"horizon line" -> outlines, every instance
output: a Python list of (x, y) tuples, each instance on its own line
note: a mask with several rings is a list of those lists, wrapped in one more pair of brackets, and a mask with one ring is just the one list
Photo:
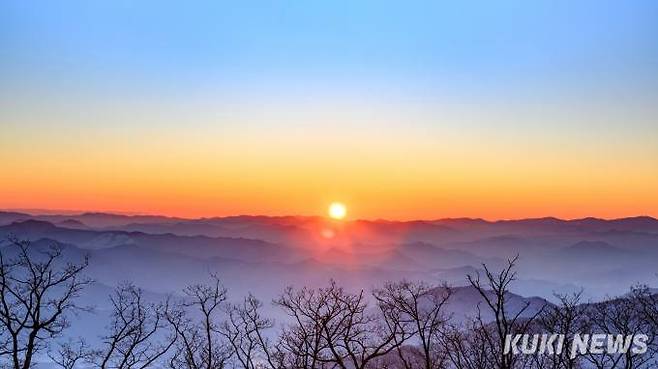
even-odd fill
[[(185, 220), (197, 220), (248, 217), (283, 218), (322, 218), (329, 219), (326, 215), (308, 215), (296, 214), (278, 215), (256, 214), (241, 214), (208, 216), (192, 217), (172, 215), (157, 213), (102, 210), (60, 209), (34, 208), (0, 208), (0, 212), (11, 212), (20, 213), (32, 216), (52, 216), (56, 215), (65, 216), (78, 216), (89, 214), (109, 215), (129, 217), (155, 217)], [(536, 220), (551, 219), (565, 222), (591, 219), (609, 221), (638, 218), (649, 218), (654, 220), (658, 220), (658, 218), (647, 214), (632, 215), (617, 217), (601, 217), (593, 215), (589, 216), (570, 218), (563, 218), (551, 215), (514, 218), (501, 218), (493, 219), (481, 217), (458, 216), (454, 217), (430, 218), (404, 219), (372, 218), (362, 218), (346, 219), (342, 222), (356, 222), (360, 221), (383, 222), (398, 222), (402, 223), (409, 222), (422, 221), (431, 222), (453, 220), (462, 220), (483, 221), (491, 223), (509, 221)]]

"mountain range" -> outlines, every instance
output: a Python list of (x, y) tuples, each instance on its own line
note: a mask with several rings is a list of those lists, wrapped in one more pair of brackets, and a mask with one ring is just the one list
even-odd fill
[(387, 280), (414, 279), (435, 283), (446, 281), (455, 286), (466, 285), (466, 275), (481, 272), (484, 265), (494, 270), (503, 266), (506, 260), (519, 254), (518, 279), (512, 287), (514, 292), (524, 296), (539, 296), (551, 300), (554, 292), (570, 292), (584, 289), (587, 297), (594, 299), (626, 292), (630, 285), (640, 283), (655, 285), (658, 281), (658, 220), (650, 217), (636, 217), (610, 220), (591, 218), (568, 220), (549, 218), (492, 221), (466, 218), (413, 221), (362, 220), (334, 221), (319, 217), (283, 216), (241, 216), (189, 219), (158, 216), (125, 215), (100, 213), (60, 214), (35, 214), (0, 211), (0, 240), (12, 235), (39, 245), (54, 243), (63, 244), (72, 256), (90, 255), (89, 272), (94, 279), (109, 286), (128, 278), (151, 292), (164, 293), (180, 290), (185, 285), (203, 280), (210, 273), (219, 273), (231, 291), (242, 294), (250, 291), (272, 299), (287, 285), (321, 285), (332, 278), (353, 289), (369, 289)]

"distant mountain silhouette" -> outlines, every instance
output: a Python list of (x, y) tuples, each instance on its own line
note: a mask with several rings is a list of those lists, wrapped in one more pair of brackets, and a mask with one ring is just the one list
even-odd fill
[(561, 253), (574, 257), (592, 257), (596, 255), (599, 256), (603, 254), (612, 257), (624, 256), (627, 252), (624, 250), (613, 246), (607, 242), (599, 241), (581, 241), (577, 243), (562, 249), (561, 248)]
[(548, 217), (544, 218), (494, 221), (466, 218), (413, 221), (364, 220), (337, 222), (320, 217), (286, 216), (242, 216), (188, 219), (158, 216), (124, 215), (101, 213), (31, 215), (23, 212), (0, 212), (0, 241), (11, 235), (39, 243), (58, 242), (90, 254), (95, 261), (94, 272), (101, 281), (110, 285), (122, 278), (140, 280), (153, 290), (160, 291), (195, 280), (200, 280), (210, 272), (218, 272), (230, 279), (230, 284), (242, 289), (264, 291), (270, 295), (284, 284), (304, 282), (321, 284), (329, 278), (343, 279), (352, 288), (368, 288), (388, 279), (409, 278), (431, 281), (447, 280), (456, 285), (465, 285), (465, 274), (481, 270), (484, 263), (493, 270), (499, 269), (507, 259), (519, 254), (517, 289), (525, 294), (537, 294), (550, 299), (554, 291), (573, 291), (583, 287), (594, 297), (625, 292), (629, 285), (640, 282), (652, 285), (657, 282), (655, 261), (658, 257), (658, 221), (650, 216), (608, 220), (593, 218), (566, 220)]
[(58, 227), (49, 222), (34, 220), (28, 220), (20, 222), (15, 222), (9, 225), (0, 227), (0, 237), (5, 238), (12, 235), (29, 240), (37, 240), (41, 238), (50, 238), (59, 242), (74, 244), (86, 249), (99, 249), (128, 244), (134, 244), (148, 248), (200, 257), (223, 256), (241, 258), (239, 257), (272, 260), (287, 260), (295, 256), (295, 251), (280, 245), (271, 244), (265, 241), (242, 238), (210, 237), (206, 236), (180, 236), (172, 234), (157, 234), (153, 235), (140, 232), (110, 231), (87, 230)]
[(85, 224), (78, 220), (72, 219), (69, 219), (56, 223), (57, 226), (69, 228), (75, 228), (84, 229), (88, 228)]
[[(471, 286), (465, 287), (451, 287), (452, 293), (446, 307), (446, 312), (450, 313), (458, 321), (463, 321), (468, 318), (475, 318), (478, 313), (478, 305), (484, 321), (488, 322), (493, 321), (495, 317), (489, 310), (484, 299), (477, 289)], [(510, 317), (515, 315), (523, 310), (519, 317), (524, 318), (528, 318), (533, 316), (543, 308), (552, 304), (548, 301), (539, 297), (525, 297), (512, 293), (506, 294), (506, 301), (505, 310)], [(433, 293), (439, 296), (445, 295), (445, 290), (442, 286), (433, 290)], [(493, 300), (494, 298), (493, 292), (485, 291), (486, 295)]]

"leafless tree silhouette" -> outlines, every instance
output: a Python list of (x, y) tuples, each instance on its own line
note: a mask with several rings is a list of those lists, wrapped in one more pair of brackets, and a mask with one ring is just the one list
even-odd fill
[(274, 322), (270, 319), (263, 316), (261, 311), (264, 304), (250, 294), (239, 304), (230, 305), (228, 309), (228, 316), (227, 321), (220, 325), (219, 331), (226, 339), (230, 344), (233, 350), (234, 357), (240, 368), (247, 369), (252, 369), (268, 367), (272, 369), (280, 368), (279, 355), (273, 347), (266, 335), (266, 330), (270, 329), (274, 326)]
[(280, 345), (286, 355), (285, 367), (304, 368), (313, 368), (336, 367), (343, 369), (353, 368), (358, 369), (367, 368), (370, 363), (394, 350), (404, 341), (399, 338), (405, 333), (394, 327), (392, 331), (386, 328), (382, 320), (382, 312), (370, 311), (363, 292), (355, 293), (348, 293), (331, 280), (329, 286), (317, 289), (304, 288), (297, 290), (290, 287), (275, 301), (294, 321), (284, 332)]
[(463, 325), (453, 325), (441, 338), (441, 345), (445, 350), (450, 364), (450, 368), (463, 369), (486, 369), (494, 367), (495, 363), (494, 355), (498, 352), (492, 352), (491, 347), (491, 343), (487, 340), (493, 332), (483, 332), (486, 330), (491, 330), (491, 327), (481, 325), (476, 319), (470, 319)]
[[(470, 284), (478, 292), (484, 303), (484, 307), (493, 315), (493, 322), (489, 322), (484, 318), (481, 305), (477, 305), (477, 314), (470, 323), (470, 330), (467, 334), (453, 333), (449, 335), (449, 349), (459, 350), (448, 354), (453, 365), (460, 369), (488, 368), (501, 369), (510, 369), (525, 365), (524, 361), (529, 359), (524, 356), (520, 356), (504, 350), (506, 337), (510, 335), (525, 334), (529, 331), (531, 325), (542, 312), (543, 308), (539, 309), (530, 316), (523, 316), (531, 305), (528, 300), (524, 305), (513, 310), (509, 304), (510, 293), (509, 287), (516, 279), (515, 265), (518, 259), (518, 255), (508, 261), (506, 266), (498, 273), (491, 272), (487, 265), (483, 265), (485, 275), (483, 279), (479, 273), (466, 276)], [(475, 342), (455, 342), (456, 339), (467, 339)], [(483, 367), (474, 365), (485, 365)]]
[(535, 365), (538, 369), (577, 369), (581, 367), (582, 358), (580, 353), (571, 358), (571, 353), (569, 349), (572, 345), (574, 335), (580, 333), (589, 331), (589, 320), (587, 316), (587, 305), (583, 304), (582, 297), (584, 291), (581, 290), (571, 294), (555, 294), (555, 298), (559, 301), (558, 304), (547, 306), (537, 320), (536, 324), (541, 333), (554, 334), (560, 334), (564, 335), (564, 340), (562, 344), (563, 349), (560, 352), (553, 354), (546, 353), (534, 355)]
[(69, 340), (63, 343), (58, 344), (57, 350), (48, 352), (48, 356), (56, 365), (62, 369), (75, 369), (80, 362), (91, 361), (93, 354), (87, 343), (82, 339), (78, 339), (77, 341)]
[[(45, 250), (31, 248), (29, 242), (10, 237), (9, 246), (0, 248), (0, 325), (2, 329), (2, 349), (0, 356), (9, 356), (12, 369), (31, 369), (34, 355), (48, 344), (48, 340), (59, 335), (68, 325), (67, 314), (86, 309), (74, 303), (81, 290), (92, 281), (81, 274), (88, 264), (87, 258), (79, 264), (63, 263), (62, 248), (55, 244)], [(10, 257), (8, 252), (15, 252), (16, 256)]]
[(175, 353), (169, 361), (171, 367), (177, 369), (222, 369), (226, 367), (228, 361), (233, 353), (229, 343), (225, 341), (219, 331), (219, 327), (221, 323), (221, 309), (227, 298), (227, 292), (217, 275), (212, 275), (212, 283), (207, 285), (199, 284), (188, 286), (184, 291), (185, 298), (176, 309), (167, 312), (167, 318), (178, 336)]
[(652, 325), (653, 332), (658, 332), (658, 294), (645, 285), (639, 285), (637, 286), (633, 286), (631, 290), (631, 294), (635, 300), (639, 303), (639, 311), (647, 322)]
[(100, 369), (144, 369), (154, 364), (176, 343), (177, 334), (168, 331), (166, 316), (168, 309), (168, 303), (149, 303), (145, 301), (143, 291), (130, 283), (121, 283), (110, 298), (113, 310), (108, 334), (103, 337), (103, 347), (93, 353), (93, 364)]
[(412, 282), (404, 280), (400, 282), (388, 282), (380, 289), (376, 289), (373, 294), (384, 314), (384, 318), (390, 331), (406, 332), (406, 335), (392, 335), (397, 339), (401, 336), (405, 341), (410, 337), (416, 338), (420, 346), (419, 350), (405, 349), (399, 341), (396, 345), (396, 350), (400, 361), (406, 369), (421, 367), (425, 369), (436, 369), (445, 368), (447, 359), (445, 351), (440, 349), (437, 343), (450, 317), (443, 309), (451, 295), (451, 289), (445, 284), (439, 288), (433, 287), (424, 282)]
[[(625, 338), (640, 334), (652, 333), (652, 326), (642, 313), (642, 304), (632, 295), (610, 299), (589, 306), (587, 312), (592, 332), (613, 335), (621, 335)], [(647, 353), (637, 354), (630, 350), (622, 350), (622, 352), (612, 352), (605, 350), (600, 353), (590, 352), (584, 357), (598, 369), (615, 369), (619, 368), (630, 369), (654, 368), (656, 364), (655, 359), (654, 337), (655, 331), (650, 336), (649, 344), (651, 348)]]

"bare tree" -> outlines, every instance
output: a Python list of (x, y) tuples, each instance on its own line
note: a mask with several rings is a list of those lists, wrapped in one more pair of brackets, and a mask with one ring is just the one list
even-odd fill
[(212, 285), (197, 284), (189, 286), (184, 289), (185, 300), (179, 304), (177, 309), (168, 312), (167, 318), (179, 338), (175, 353), (169, 363), (172, 368), (179, 369), (223, 369), (234, 352), (230, 346), (219, 333), (221, 307), (227, 299), (227, 292), (217, 275), (212, 275)]
[[(388, 282), (380, 289), (375, 290), (373, 294), (384, 314), (385, 319), (390, 329), (408, 333), (401, 336), (405, 340), (411, 337), (416, 338), (420, 345), (420, 350), (405, 349), (399, 342), (396, 350), (400, 361), (406, 369), (421, 367), (427, 369), (438, 369), (446, 367), (446, 354), (438, 344), (439, 337), (450, 317), (444, 312), (444, 307), (451, 295), (451, 289), (444, 284), (438, 288), (433, 287), (424, 282), (412, 282), (404, 280), (400, 282)], [(393, 335), (396, 339), (400, 335)]]
[(648, 348), (652, 356), (652, 362), (654, 366), (658, 364), (658, 340), (656, 339), (658, 336), (658, 295), (656, 292), (645, 285), (631, 287), (631, 295), (638, 305), (638, 309), (642, 319), (646, 322), (645, 329), (648, 330), (644, 333), (652, 337), (650, 344)]
[(103, 337), (103, 347), (99, 350), (95, 351), (93, 361), (96, 367), (100, 369), (144, 369), (152, 365), (165, 355), (175, 343), (177, 335), (167, 331), (168, 325), (166, 319), (168, 308), (168, 303), (149, 303), (145, 301), (143, 291), (130, 283), (121, 283), (110, 297), (113, 310), (108, 334)]
[[(493, 316), (493, 322), (486, 322), (479, 303), (477, 307), (477, 314), (474, 318), (471, 328), (471, 334), (464, 336), (475, 340), (485, 348), (487, 356), (482, 357), (491, 361), (486, 367), (490, 369), (512, 369), (520, 365), (525, 365), (522, 361), (528, 359), (504, 350), (507, 335), (526, 334), (530, 326), (541, 313), (543, 308), (539, 309), (530, 316), (526, 316), (530, 307), (530, 301), (525, 302), (522, 306), (513, 309), (509, 303), (510, 294), (509, 287), (516, 279), (515, 264), (518, 259), (518, 255), (508, 261), (506, 266), (498, 273), (493, 273), (487, 266), (483, 265), (485, 274), (484, 281), (479, 273), (467, 277), (469, 282), (476, 290), (484, 302), (485, 307)], [(463, 353), (465, 355), (474, 353), (478, 355), (483, 353), (471, 344), (453, 343), (454, 347), (469, 347), (469, 352)], [(452, 362), (455, 366), (465, 361), (463, 357), (456, 361), (453, 354)]]
[[(646, 334), (652, 330), (651, 322), (645, 319), (642, 303), (632, 295), (609, 299), (599, 303), (590, 305), (587, 312), (593, 332), (615, 336), (619, 335), (623, 339), (630, 339), (637, 334)], [(656, 354), (654, 344), (655, 336), (650, 334), (648, 343), (649, 351), (642, 354), (636, 353), (630, 349), (615, 351), (605, 350), (601, 353), (590, 352), (585, 356), (591, 364), (600, 369), (615, 369), (620, 368), (629, 369), (654, 368), (656, 363), (655, 358)]]
[(252, 295), (250, 293), (240, 304), (230, 305), (228, 309), (228, 317), (227, 321), (220, 325), (219, 331), (231, 345), (235, 357), (241, 368), (248, 369), (262, 368), (266, 366), (272, 369), (277, 369), (280, 365), (277, 360), (277, 354), (274, 350), (269, 340), (265, 335), (265, 331), (273, 327), (275, 323), (261, 314), (262, 303)]
[[(16, 369), (28, 369), (32, 366), (35, 353), (47, 346), (49, 340), (60, 334), (68, 325), (67, 314), (84, 309), (74, 303), (81, 290), (92, 281), (82, 276), (82, 272), (88, 264), (87, 258), (79, 264), (63, 263), (62, 248), (55, 244), (46, 250), (36, 250), (30, 247), (30, 242), (9, 238), (9, 246), (0, 248), (0, 324), (3, 336), (1, 356), (10, 356), (11, 368)], [(12, 246), (18, 255), (12, 258), (6, 256)]]
[(576, 369), (581, 367), (582, 355), (579, 354), (572, 357), (569, 348), (573, 345), (573, 335), (589, 331), (589, 320), (587, 316), (587, 306), (581, 302), (583, 291), (570, 294), (555, 294), (559, 304), (547, 306), (536, 322), (540, 329), (549, 334), (560, 334), (564, 335), (564, 340), (562, 345), (563, 349), (559, 352), (555, 354), (547, 354), (534, 356), (537, 362), (537, 367), (549, 369)]
[(62, 369), (75, 369), (79, 362), (90, 361), (93, 354), (87, 344), (83, 339), (75, 341), (70, 340), (59, 344), (56, 351), (49, 351), (48, 354), (49, 358), (58, 366)]
[(643, 315), (644, 319), (652, 325), (652, 332), (658, 333), (658, 294), (645, 285), (640, 285), (631, 287), (631, 294), (638, 303), (640, 308), (640, 313)]
[(403, 333), (395, 328), (392, 332), (385, 328), (381, 314), (369, 311), (363, 292), (357, 293), (347, 293), (332, 280), (328, 287), (316, 289), (305, 288), (298, 290), (289, 287), (274, 303), (283, 308), (295, 322), (283, 333), (281, 345), (291, 359), (287, 362), (288, 366), (299, 368), (313, 368), (338, 367), (342, 369), (353, 368), (358, 369), (367, 368), (370, 363), (394, 350), (402, 342), (395, 337)]
[(492, 326), (483, 326), (475, 319), (469, 319), (463, 326), (457, 325), (451, 325), (447, 332), (441, 336), (441, 344), (444, 348), (448, 359), (452, 367), (458, 369), (485, 369), (494, 368), (496, 363), (495, 356), (498, 352), (492, 352), (488, 340), (491, 335)]
[(324, 364), (328, 359), (325, 352), (326, 345), (322, 336), (321, 325), (307, 316), (303, 316), (302, 313), (298, 313), (294, 310), (289, 310), (288, 313), (293, 315), (296, 323), (290, 326), (282, 332), (278, 340), (277, 346), (281, 354), (278, 358), (281, 367), (299, 369), (313, 369), (326, 367)]

